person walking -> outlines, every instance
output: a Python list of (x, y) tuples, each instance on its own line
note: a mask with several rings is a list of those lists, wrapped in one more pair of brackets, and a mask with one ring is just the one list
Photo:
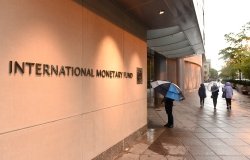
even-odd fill
[(164, 127), (173, 128), (174, 123), (173, 112), (172, 114), (173, 106), (173, 101), (175, 100), (165, 97), (164, 98), (162, 101), (163, 104), (163, 101), (165, 105), (165, 109), (168, 119), (168, 123), (164, 125)]
[(223, 92), (225, 92), (225, 97), (226, 101), (227, 109), (231, 110), (231, 102), (233, 94), (233, 89), (230, 82), (226, 82), (226, 83), (223, 89)]
[(202, 83), (201, 82), (198, 92), (198, 94), (200, 98), (200, 107), (204, 107), (204, 101), (206, 97), (206, 89), (204, 84)]
[(212, 85), (211, 90), (212, 94), (211, 97), (213, 100), (214, 109), (216, 109), (217, 104), (217, 100), (219, 92), (219, 89), (216, 83), (213, 83), (213, 87)]

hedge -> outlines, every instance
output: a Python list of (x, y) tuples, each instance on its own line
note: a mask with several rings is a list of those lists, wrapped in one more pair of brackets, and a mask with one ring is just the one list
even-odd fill
[(231, 79), (227, 80), (223, 79), (222, 82), (222, 83), (229, 82), (235, 84), (240, 84), (246, 86), (250, 86), (250, 80), (235, 80)]

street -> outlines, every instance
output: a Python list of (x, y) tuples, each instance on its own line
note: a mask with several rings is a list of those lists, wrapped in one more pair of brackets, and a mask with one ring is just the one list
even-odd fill
[(180, 102), (174, 102), (173, 115), (174, 113), (174, 128), (164, 128), (163, 125), (166, 124), (166, 114), (163, 106), (153, 107), (148, 107), (148, 130), (146, 135), (142, 138), (137, 140), (131, 147), (126, 149), (117, 159), (122, 160), (180, 160), (184, 159), (189, 160), (245, 160), (250, 159), (250, 95), (243, 95), (234, 90), (234, 95), (232, 101), (232, 111), (226, 109), (226, 103), (222, 96), (221, 87), (218, 98), (217, 109), (214, 109), (211, 97), (211, 92), (207, 91), (207, 96), (204, 107), (200, 107), (197, 91), (185, 93), (185, 100)]

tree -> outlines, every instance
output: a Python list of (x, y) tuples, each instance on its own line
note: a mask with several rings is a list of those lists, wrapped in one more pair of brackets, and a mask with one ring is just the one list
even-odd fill
[(250, 79), (250, 57), (246, 58), (245, 58), (242, 63), (241, 68), (243, 74), (245, 78)]
[[(224, 35), (225, 39), (229, 45), (229, 46), (221, 50), (220, 51), (219, 56), (220, 54), (225, 61), (226, 61), (226, 65), (221, 71), (221, 76), (224, 76), (235, 77), (237, 71), (238, 72), (242, 72), (245, 77), (246, 78), (250, 78), (250, 64), (249, 66), (250, 58), (250, 49), (249, 45), (250, 37), (250, 22), (247, 23), (247, 24), (243, 26), (240, 32), (236, 34), (235, 33), (231, 33)], [(231, 73), (235, 71), (235, 74)]]
[(219, 79), (218, 78), (218, 71), (212, 68), (210, 68), (209, 71), (209, 78), (215, 80)]
[(236, 75), (238, 68), (233, 65), (228, 64), (226, 65), (221, 69), (221, 73), (220, 73), (219, 77), (223, 79), (237, 79), (237, 73)]

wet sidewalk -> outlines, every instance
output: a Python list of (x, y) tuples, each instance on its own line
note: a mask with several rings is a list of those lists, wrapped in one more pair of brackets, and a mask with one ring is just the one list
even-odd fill
[(186, 100), (179, 102), (174, 102), (174, 107), (173, 111), (174, 117), (174, 128), (164, 128), (163, 125), (166, 124), (166, 114), (163, 105), (156, 108), (152, 107), (148, 107), (148, 130), (146, 135), (140, 139), (137, 140), (134, 145), (124, 151), (116, 160), (197, 160), (246, 160), (250, 159), (250, 97), (234, 91), (234, 96), (232, 102), (232, 110), (228, 111), (226, 108), (226, 102), (221, 97), (222, 92), (219, 93), (217, 108), (215, 111), (212, 103), (212, 99), (210, 98), (211, 92), (207, 92), (207, 97), (205, 100), (205, 105), (202, 109), (199, 104), (199, 98), (196, 91), (194, 92), (185, 94)]

